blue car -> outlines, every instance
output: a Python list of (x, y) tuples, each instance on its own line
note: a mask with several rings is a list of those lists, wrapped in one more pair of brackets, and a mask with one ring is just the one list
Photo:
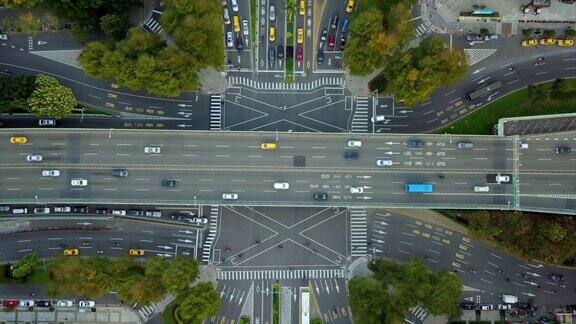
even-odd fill
[(347, 31), (348, 26), (349, 22), (349, 20), (348, 19), (344, 19), (342, 25), (341, 29), (341, 33), (346, 33)]
[(347, 159), (358, 159), (359, 155), (358, 152), (354, 151), (345, 151), (344, 154), (344, 158)]

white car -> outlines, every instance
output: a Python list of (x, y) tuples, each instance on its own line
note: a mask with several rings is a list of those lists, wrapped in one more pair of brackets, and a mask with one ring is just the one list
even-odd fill
[(93, 307), (95, 306), (95, 302), (93, 301), (80, 301), (79, 304), (80, 307)]
[(144, 149), (145, 154), (146, 153), (159, 154), (161, 153), (161, 148), (157, 146), (146, 146)]
[(384, 159), (377, 159), (376, 161), (376, 165), (379, 166), (392, 166), (393, 164), (392, 160)]
[(238, 5), (237, 0), (231, 0), (232, 5), (232, 9), (234, 12), (238, 12), (239, 10), (239, 9)]
[(39, 126), (55, 126), (56, 124), (56, 120), (54, 119), (40, 119), (39, 122)]
[(19, 302), (19, 306), (22, 307), (30, 307), (35, 305), (35, 304), (34, 300), (20, 300)]
[(226, 193), (222, 194), (222, 199), (227, 200), (237, 200), (238, 198), (238, 194), (234, 193)]
[(285, 190), (289, 189), (289, 183), (285, 182), (276, 182), (275, 184), (274, 182), (273, 188), (277, 190)]
[(374, 123), (378, 122), (382, 122), (386, 120), (384, 115), (376, 115), (371, 118), (371, 122)]
[(350, 187), (350, 193), (360, 193), (360, 194), (364, 192), (364, 188), (362, 187)]
[(81, 186), (79, 187), (87, 186), (88, 182), (86, 179), (78, 178), (71, 180), (71, 185), (74, 186)]
[(487, 186), (474, 186), (474, 192), (489, 192), (489, 187)]
[(520, 149), (527, 149), (529, 148), (529, 144), (524, 142), (520, 142)]
[(112, 212), (112, 216), (113, 215), (125, 216), (126, 214), (126, 210), (113, 210)]
[(248, 20), (244, 19), (243, 21), (242, 19), (242, 29), (243, 35), (248, 36), (249, 34), (249, 29)]
[(276, 17), (275, 16), (275, 7), (274, 5), (270, 5), (269, 10), (269, 17), (270, 21), (275, 21)]
[(233, 35), (231, 31), (228, 31), (226, 34), (226, 43), (228, 48), (233, 48), (234, 45), (233, 40)]
[(497, 174), (495, 178), (495, 180), (498, 184), (502, 183), (506, 183), (510, 182), (510, 177), (506, 175), (503, 175)]
[(30, 162), (39, 162), (43, 160), (43, 159), (42, 155), (36, 154), (29, 154), (28, 156), (27, 154), (26, 160)]
[(208, 222), (208, 218), (204, 217), (195, 217), (192, 219), (192, 223), (197, 224), (207, 224)]
[(60, 176), (60, 171), (58, 170), (43, 170), (42, 172), (42, 176), (47, 177), (55, 177)]
[(71, 207), (69, 206), (55, 206), (54, 208), (54, 212), (58, 212), (65, 213), (71, 212)]
[(347, 142), (347, 146), (350, 147), (361, 147), (362, 143), (361, 141), (357, 140), (350, 140)]
[(74, 301), (70, 300), (59, 300), (58, 302), (57, 300), (56, 306), (61, 307), (70, 307), (74, 306)]

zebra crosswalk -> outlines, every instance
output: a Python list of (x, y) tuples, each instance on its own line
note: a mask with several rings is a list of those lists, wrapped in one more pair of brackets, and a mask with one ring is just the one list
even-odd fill
[(429, 316), (427, 315), (429, 315), (427, 310), (418, 305), (416, 306), (414, 306), (409, 309), (409, 313), (417, 319), (422, 322)]
[(209, 233), (206, 239), (203, 244), (202, 257), (202, 261), (205, 263), (210, 263), (211, 259), (212, 246), (216, 237), (218, 224), (219, 214), (219, 206), (211, 206), (210, 212), (209, 229)]
[(367, 255), (367, 212), (366, 208), (356, 207), (351, 207), (349, 211), (350, 213), (350, 237), (351, 251), (350, 255), (353, 257), (359, 257)]
[(273, 280), (288, 279), (321, 279), (344, 278), (344, 269), (290, 269), (288, 270), (219, 270), (217, 277), (220, 280), (248, 280), (269, 279)]
[(416, 27), (414, 33), (415, 31), (416, 38), (422, 39), (428, 36), (431, 32), (431, 31), (423, 22)]
[(221, 118), (222, 116), (222, 99), (221, 95), (211, 95), (210, 98), (210, 130), (215, 130), (217, 131), (221, 130), (222, 122)]
[(144, 26), (149, 32), (157, 33), (157, 34), (162, 32), (163, 30), (163, 28), (159, 22), (153, 17), (152, 16)]
[(470, 66), (474, 65), (487, 58), (493, 54), (498, 50), (496, 49), (464, 49), (464, 52), (466, 56), (469, 67)]
[(228, 79), (230, 85), (241, 85), (261, 90), (287, 90), (291, 91), (306, 90), (311, 90), (323, 86), (344, 86), (344, 78), (338, 77), (325, 77), (311, 81), (312, 82), (301, 83), (267, 82), (253, 80), (245, 77), (231, 76)]
[(151, 305), (142, 306), (138, 306), (137, 308), (136, 304), (133, 308), (137, 311), (138, 314), (144, 321), (145, 322), (150, 318), (159, 313), (159, 311), (158, 306), (154, 303), (149, 304)]
[(369, 97), (356, 97), (355, 102), (354, 112), (351, 124), (351, 132), (362, 133), (368, 132), (368, 126), (369, 104)]

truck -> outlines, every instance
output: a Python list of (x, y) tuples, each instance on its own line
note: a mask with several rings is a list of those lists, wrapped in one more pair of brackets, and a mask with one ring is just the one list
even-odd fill
[(424, 183), (413, 183), (409, 184), (406, 184), (405, 188), (406, 192), (419, 193), (426, 193), (433, 192), (433, 186), (432, 184)]
[(508, 304), (514, 304), (518, 302), (518, 297), (514, 295), (502, 295), (502, 302)]

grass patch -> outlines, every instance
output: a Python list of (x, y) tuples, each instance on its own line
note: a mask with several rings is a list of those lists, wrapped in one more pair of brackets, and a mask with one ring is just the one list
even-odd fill
[(174, 319), (174, 314), (177, 304), (175, 303), (173, 303), (171, 304), (165, 308), (162, 314), (164, 324), (177, 324), (175, 317)]
[(258, 25), (257, 14), (257, 0), (250, 0), (251, 23), (252, 35), (252, 51), (253, 59), (256, 63), (256, 47), (257, 35), (256, 37)]
[(493, 133), (493, 126), (497, 123), (500, 118), (529, 116), (570, 113), (576, 113), (576, 79), (565, 79), (566, 84), (564, 89), (560, 90), (554, 90), (554, 81), (539, 85), (549, 99), (534, 100), (527, 87), (505, 96), (489, 104), (477, 111), (454, 123), (434, 132), (441, 134), (445, 133), (456, 134), (468, 134), (485, 135)]
[(273, 286), (273, 314), (272, 323), (275, 324), (279, 324), (279, 315), (280, 299), (279, 301), (280, 295), (280, 285), (276, 282)]
[(319, 318), (315, 318), (311, 320), (310, 324), (322, 324), (322, 320)]
[(250, 318), (248, 316), (244, 315), (242, 316), (241, 316), (238, 322), (240, 324), (250, 324)]
[[(286, 7), (287, 15), (287, 20), (286, 43), (286, 48), (285, 71), (285, 82), (290, 83), (294, 83), (294, 44), (295, 46), (294, 24), (295, 18), (297, 14), (297, 10), (296, 6)], [(288, 53), (289, 50), (292, 53)]]
[(285, 76), (285, 81), (288, 83), (293, 83), (294, 81), (294, 58), (292, 57), (287, 57), (285, 63), (285, 69), (286, 73)]
[(39, 269), (33, 273), (28, 277), (27, 277), (25, 282), (28, 284), (47, 284), (49, 281), (49, 271), (46, 269)]

